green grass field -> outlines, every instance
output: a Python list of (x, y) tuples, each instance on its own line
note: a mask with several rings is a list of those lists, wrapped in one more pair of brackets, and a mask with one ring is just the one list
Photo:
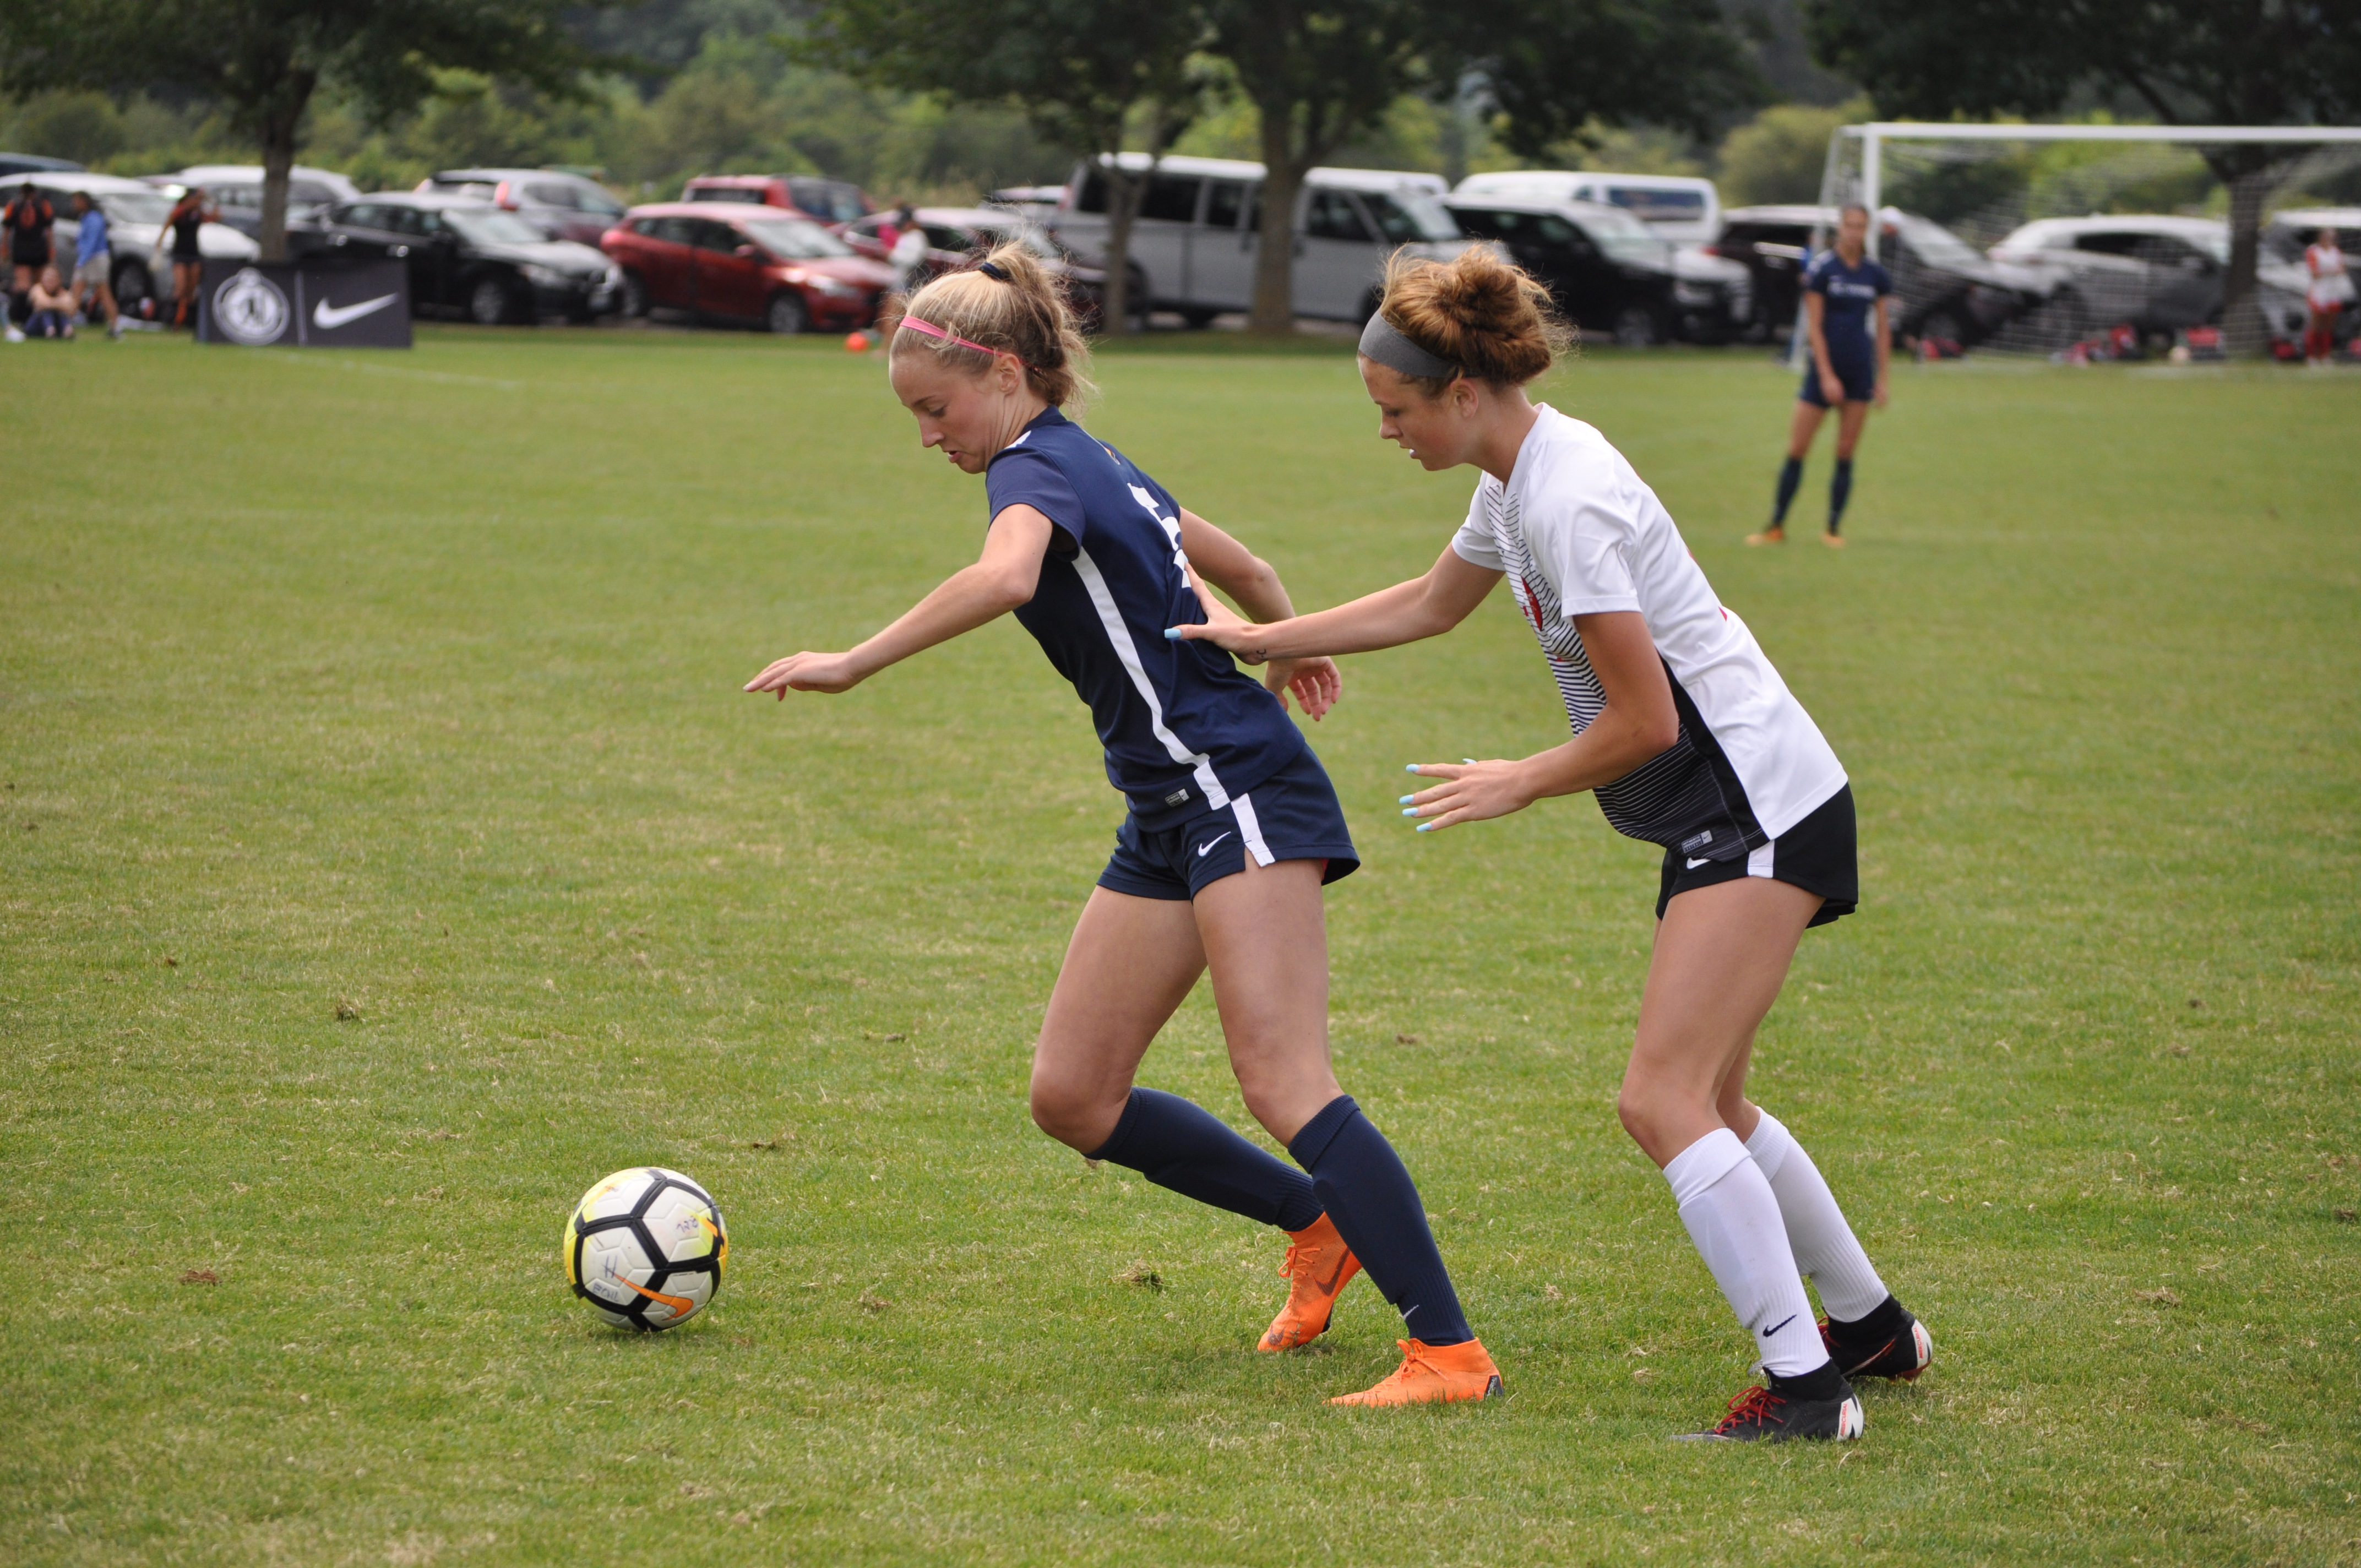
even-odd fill
[[(1345, 703), (1316, 733), (1367, 859), (1330, 896), (1338, 1071), (1406, 1155), (1509, 1398), (1476, 1408), (1355, 1413), (1322, 1403), (1390, 1369), (1397, 1321), (1357, 1285), (1325, 1342), (1283, 1359), (1251, 1349), (1281, 1292), (1274, 1236), (1075, 1157), (1032, 1131), (1022, 1101), (1031, 1030), (1118, 817), (1083, 712), (1011, 621), (831, 698), (755, 701), (737, 688), (773, 655), (856, 640), (975, 552), (982, 489), (919, 451), (873, 358), (750, 336), (426, 331), (412, 355), (296, 356), (140, 340), (5, 350), (8, 498), (0, 510), (0, 1179), (13, 1310), (0, 1328), (0, 1559), (17, 1563), (2361, 1563), (2361, 381), (2259, 369), (2178, 375), (1981, 363), (1903, 370), (1864, 450), (1845, 554), (1808, 543), (1828, 462), (1811, 467), (1802, 543), (1752, 553), (1793, 385), (1755, 354), (1592, 355), (1548, 389), (1629, 453), (1848, 762), (1863, 817), (1862, 912), (1809, 938), (1760, 1046), (1754, 1091), (1811, 1146), (1888, 1278), (1938, 1340), (1919, 1385), (1868, 1387), (1862, 1443), (1710, 1451), (1670, 1443), (1745, 1384), (1749, 1350), (1612, 1107), (1649, 938), (1655, 851), (1613, 836), (1587, 799), (1422, 839), (1395, 815), (1403, 762), (1532, 751), (1563, 737), (1563, 709), (1504, 595), (1443, 642), (1347, 662)], [(1248, 356), (1207, 342), (1107, 355), (1096, 428), (1282, 567), (1300, 605), (1326, 604), (1423, 568), (1463, 513), (1470, 476), (1427, 477), (1387, 446), (1340, 352)], [(594, 1178), (637, 1162), (681, 1167), (712, 1187), (731, 1222), (734, 1270), (716, 1310), (672, 1335), (601, 1329), (563, 1286), (559, 1223)], [(1246, 1126), (1202, 987), (1144, 1073)]]

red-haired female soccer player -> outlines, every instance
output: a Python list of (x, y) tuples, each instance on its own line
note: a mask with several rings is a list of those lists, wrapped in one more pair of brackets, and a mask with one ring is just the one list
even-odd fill
[[(1334, 789), (1275, 693), (1290, 689), (1316, 719), (1340, 691), (1334, 665), (1322, 657), (1279, 663), (1259, 685), (1216, 650), (1166, 640), (1166, 627), (1231, 614), (1196, 584), (1197, 573), (1266, 620), (1292, 613), (1278, 576), (1235, 540), (1179, 505), (1155, 480), (1060, 412), (1083, 392), (1083, 346), (1064, 298), (1028, 250), (1012, 244), (979, 266), (932, 280), (910, 300), (891, 337), (891, 380), (928, 445), (986, 483), (990, 522), (982, 554), (897, 620), (846, 653), (798, 652), (764, 669), (746, 690), (841, 692), (897, 662), (1013, 611), (1093, 711), (1111, 781), (1129, 803), (1112, 859), (1082, 913), (1037, 1042), (1030, 1102), (1038, 1126), (1090, 1158), (1115, 1161), (1179, 1193), (1288, 1231), (1290, 1295), (1260, 1348), (1290, 1349), (1325, 1330), (1336, 1293), (1363, 1268), (1404, 1318), (1404, 1361), (1386, 1379), (1337, 1403), (1394, 1405), (1483, 1398), (1499, 1388), (1498, 1370), (1466, 1323), (1407, 1169), (1333, 1075), (1326, 1036), (1327, 971), (1322, 888), (1358, 864)], [(1208, 969), (1246, 1107), (1302, 1168), (1293, 1170), (1185, 1099), (1134, 1085), (1138, 1062), (1161, 1026)]]
[[(1530, 400), (1524, 386), (1549, 368), (1564, 339), (1538, 283), (1490, 253), (1471, 249), (1448, 265), (1398, 259), (1361, 344), (1360, 373), (1381, 414), (1380, 434), (1405, 446), (1429, 472), (1467, 465), (1482, 471), (1465, 524), (1426, 575), (1333, 609), (1271, 625), (1180, 626), (1176, 637), (1213, 641), (1255, 661), (1368, 651), (1435, 636), (1458, 624), (1505, 575), (1548, 660), (1576, 732), (1568, 743), (1521, 760), (1411, 767), (1435, 784), (1402, 800), (1422, 833), (1510, 814), (1545, 797), (1590, 791), (1618, 830), (1664, 847), (1656, 937), (1620, 1106), (1623, 1125), (1663, 1170), (1693, 1242), (1760, 1351), (1768, 1386), (1745, 1391), (1706, 1437), (1857, 1437), (1863, 1419), (1848, 1376), (1916, 1376), (1931, 1356), (1931, 1341), (1881, 1282), (1810, 1158), (1779, 1123), (1743, 1094), (1755, 1030), (1778, 994), (1802, 932), (1851, 912), (1856, 900), (1853, 806), (1844, 769), (1741, 620), (1721, 607), (1654, 493), (1597, 430)], [(1815, 1280), (1829, 1321), (1817, 1329), (1798, 1269)]]

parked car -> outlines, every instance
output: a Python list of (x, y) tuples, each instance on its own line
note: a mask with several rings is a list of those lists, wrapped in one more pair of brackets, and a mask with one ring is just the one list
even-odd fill
[(1832, 242), (1836, 209), (1797, 204), (1772, 204), (1727, 210), (1719, 236), (1708, 248), (1717, 256), (1746, 267), (1751, 274), (1760, 323), (1768, 330), (1784, 330), (1795, 321), (1800, 301), (1801, 281), (1817, 232), (1823, 244)]
[(1067, 188), (1062, 185), (1042, 184), (1005, 187), (988, 192), (983, 200), (985, 206), (1009, 209), (1021, 214), (1034, 223), (1047, 225), (1065, 199)]
[[(78, 190), (89, 192), (109, 220), (112, 287), (121, 311), (135, 319), (169, 317), (174, 302), (172, 271), (160, 246), (173, 198), (143, 181), (91, 173), (45, 171), (8, 178), (7, 198), (28, 178), (58, 214), (52, 236), (61, 274), (71, 270), (76, 245), (71, 193)], [(260, 255), (257, 242), (225, 224), (206, 223), (199, 230), (200, 251), (208, 258), (251, 261)]]
[(1722, 218), (1717, 189), (1711, 181), (1696, 177), (1557, 170), (1508, 170), (1469, 175), (1454, 189), (1454, 196), (1596, 203), (1623, 208), (1675, 245), (1703, 246), (1712, 244), (1720, 234)]
[(42, 173), (81, 171), (85, 166), (71, 160), (28, 154), (0, 152), (0, 178)]
[(698, 176), (686, 181), (681, 200), (695, 203), (730, 203), (771, 206), (790, 210), (829, 227), (851, 223), (875, 210), (862, 188), (851, 182), (812, 176), (775, 175)]
[[(1447, 187), (1437, 176), (1412, 172), (1320, 168), (1308, 172), (1292, 214), (1294, 307), (1301, 316), (1358, 323), (1375, 312), (1385, 261), (1398, 248), (1442, 260), (1456, 255), (1469, 244), (1438, 200)], [(1141, 270), (1149, 308), (1179, 312), (1193, 327), (1207, 324), (1219, 313), (1249, 309), (1260, 238), (1260, 197), (1265, 168), (1257, 162), (1174, 156), (1158, 161), (1131, 235), (1131, 261)], [(1051, 226), (1057, 238), (1085, 258), (1104, 255), (1107, 183), (1098, 161), (1079, 163)], [(1145, 154), (1123, 154), (1125, 169), (1147, 170)]]
[[(1027, 244), (1052, 274), (1062, 279), (1070, 300), (1086, 331), (1096, 331), (1102, 319), (1106, 270), (1101, 262), (1082, 257), (1037, 225), (1029, 214), (1005, 208), (926, 208), (914, 209), (913, 219), (927, 235), (928, 249), (922, 265), (923, 277), (931, 277), (957, 266), (975, 253), (1012, 241)], [(863, 255), (884, 262), (891, 250), (880, 238), (884, 226), (896, 221), (894, 214), (875, 214), (846, 226), (842, 238)], [(1145, 275), (1136, 262), (1129, 268), (1129, 303), (1136, 325), (1142, 325), (1148, 307)]]
[(2148, 343), (2169, 342), (2176, 331), (2219, 322), (2230, 245), (2226, 225), (2217, 220), (2166, 215), (2128, 215), (2038, 219), (2024, 225), (1990, 248), (1991, 258), (2022, 267), (2034, 275), (2046, 296), (2040, 313), (2042, 335), (2071, 341), (2116, 323), (2129, 323)]
[(1752, 314), (1751, 280), (1744, 268), (1673, 247), (1626, 210), (1596, 203), (1455, 195), (1444, 203), (1466, 236), (1494, 242), (1549, 288), (1561, 311), (1583, 328), (1609, 334), (1620, 345), (1643, 347), (1677, 335), (1692, 341), (1725, 342), (1747, 326)]
[(539, 230), (541, 237), (596, 247), (603, 234), (624, 214), (623, 204), (594, 180), (564, 170), (494, 168), (444, 170), (416, 186), (419, 192), (437, 192), (491, 204), (512, 213)]
[[(2361, 206), (2284, 210), (2274, 214), (2262, 231), (2257, 269), (2258, 302), (2272, 338), (2283, 344), (2300, 345), (2308, 324), (2310, 276), (2304, 254), (2323, 227), (2338, 231), (2340, 248), (2361, 251)], [(2342, 314), (2340, 335), (2349, 336), (2361, 327), (2350, 307)]]
[[(150, 176), (148, 182), (171, 192), (180, 188), (201, 187), (220, 213), (222, 222), (251, 238), (260, 238), (263, 172), (261, 166), (203, 165), (189, 167), (169, 176)], [(287, 211), (291, 254), (302, 254), (314, 247), (318, 238), (317, 220), (335, 203), (358, 199), (361, 191), (347, 177), (331, 170), (297, 166), (291, 170)]]
[(555, 313), (581, 323), (615, 311), (621, 302), (620, 272), (599, 249), (570, 241), (550, 239), (517, 214), (481, 201), (448, 193), (415, 192), (373, 194), (332, 209), (324, 225), (324, 249), (330, 255), (407, 261), (413, 314), (456, 313), (480, 324), (531, 323)]
[(872, 324), (895, 276), (892, 269), (859, 255), (846, 243), (797, 213), (765, 204), (683, 202), (633, 207), (601, 243), (620, 271), (627, 315), (657, 308), (686, 312), (697, 317), (760, 323), (773, 333), (852, 329)]

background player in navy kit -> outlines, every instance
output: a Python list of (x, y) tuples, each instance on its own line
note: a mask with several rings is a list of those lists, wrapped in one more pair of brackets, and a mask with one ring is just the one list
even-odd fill
[(1784, 542), (1784, 521), (1800, 483), (1804, 463), (1827, 411), (1839, 409), (1836, 465), (1830, 486), (1828, 519), (1823, 543), (1841, 546), (1839, 528), (1851, 487), (1853, 459), (1872, 406), (1886, 406), (1891, 336), (1888, 301), (1895, 290), (1888, 271), (1865, 255), (1870, 214), (1860, 204), (1849, 204), (1840, 211), (1836, 247), (1813, 258), (1804, 283), (1807, 334), (1812, 353), (1794, 412), (1787, 455), (1777, 483), (1773, 520), (1763, 532), (1748, 536), (1750, 545)]
[[(1399, 442), (1431, 473), (1467, 464), (1483, 470), (1464, 524), (1424, 576), (1283, 624), (1176, 626), (1173, 636), (1215, 641), (1251, 659), (1376, 650), (1444, 633), (1468, 616), (1505, 576), (1563, 693), (1574, 738), (1523, 760), (1411, 767), (1439, 783), (1401, 798), (1422, 833), (1507, 815), (1546, 797), (1589, 791), (1618, 831), (1664, 846), (1655, 940), (1618, 1113), (1633, 1139), (1662, 1168), (1693, 1242), (1757, 1347), (1767, 1376), (1701, 1437), (1728, 1441), (1858, 1437), (1863, 1418), (1849, 1377), (1916, 1377), (1931, 1357), (1931, 1337), (1885, 1288), (1812, 1161), (1785, 1128), (1744, 1092), (1756, 1028), (1776, 998), (1803, 931), (1851, 912), (1857, 902), (1853, 805), (1843, 767), (1741, 620), (1719, 603), (1659, 499), (1597, 430), (1529, 400), (1525, 385), (1547, 370), (1565, 338), (1538, 282), (1487, 250), (1469, 250), (1447, 265), (1397, 258), (1360, 345), (1363, 380), (1381, 413), (1380, 436)], [(1816, 1326), (1798, 1271), (1812, 1276), (1830, 1316)]]
[[(1292, 614), (1277, 574), (1059, 411), (1082, 392), (1082, 345), (1065, 301), (1028, 249), (1006, 245), (980, 266), (930, 281), (890, 324), (892, 385), (932, 446), (964, 472), (986, 475), (990, 523), (982, 556), (882, 631), (846, 653), (800, 652), (772, 663), (746, 690), (841, 692), (894, 663), (1013, 611), (1092, 709), (1112, 782), (1130, 806), (1113, 856), (1080, 917), (1037, 1041), (1030, 1103), (1038, 1126), (1086, 1156), (1131, 1168), (1159, 1186), (1288, 1231), (1290, 1297), (1259, 1348), (1287, 1350), (1324, 1332), (1336, 1294), (1363, 1268), (1404, 1317), (1403, 1363), (1377, 1387), (1334, 1402), (1390, 1405), (1483, 1398), (1499, 1388), (1498, 1370), (1466, 1324), (1408, 1171), (1334, 1077), (1327, 1044), (1327, 963), (1321, 888), (1358, 865), (1333, 787), (1275, 693), (1291, 690), (1316, 719), (1340, 693), (1334, 664), (1323, 657), (1281, 663), (1258, 685), (1215, 648), (1167, 641), (1166, 627), (1236, 618), (1199, 586), (1200, 572), (1260, 619)], [(1208, 969), (1246, 1107), (1303, 1168), (1294, 1170), (1184, 1098), (1134, 1086), (1137, 1066), (1157, 1033)]]

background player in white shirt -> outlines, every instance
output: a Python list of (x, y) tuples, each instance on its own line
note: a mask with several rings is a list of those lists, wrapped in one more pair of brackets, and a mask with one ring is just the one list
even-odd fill
[[(1915, 1377), (1931, 1357), (1931, 1340), (1878, 1278), (1812, 1161), (1784, 1128), (1743, 1094), (1754, 1033), (1780, 991), (1802, 932), (1850, 912), (1857, 901), (1851, 796), (1841, 765), (1740, 620), (1719, 605), (1657, 497), (1595, 429), (1529, 400), (1524, 385), (1547, 370), (1565, 338), (1539, 284), (1506, 261), (1478, 249), (1446, 264), (1397, 259), (1361, 345), (1360, 373), (1381, 414), (1380, 431), (1433, 472), (1466, 464), (1484, 471), (1466, 524), (1426, 575), (1335, 609), (1269, 625), (1182, 626), (1167, 634), (1212, 641), (1253, 661), (1391, 647), (1451, 630), (1506, 576), (1551, 664), (1576, 733), (1567, 743), (1521, 760), (1411, 767), (1436, 784), (1402, 800), (1422, 832), (1506, 815), (1544, 797), (1592, 791), (1617, 829), (1664, 846), (1656, 940), (1619, 1109), (1625, 1127), (1664, 1171), (1693, 1241), (1761, 1353), (1767, 1385), (1743, 1393), (1705, 1438), (1858, 1437), (1863, 1421), (1849, 1376)], [(1829, 1321), (1817, 1331), (1798, 1270), (1817, 1284)]]

